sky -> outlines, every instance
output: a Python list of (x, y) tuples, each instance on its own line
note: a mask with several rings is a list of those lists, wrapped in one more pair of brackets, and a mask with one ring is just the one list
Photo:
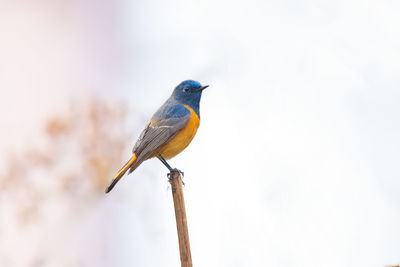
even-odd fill
[[(181, 80), (194, 79), (211, 86), (203, 93), (201, 104), (201, 126), (192, 144), (169, 163), (185, 172), (185, 196), (193, 261), (196, 266), (381, 266), (400, 263), (400, 173), (398, 169), (400, 145), (399, 100), (400, 68), (400, 4), (396, 1), (203, 1), (118, 1), (106, 3), (86, 0), (67, 3), (47, 1), (34, 5), (24, 1), (7, 1), (0, 17), (2, 48), (0, 117), (8, 131), (3, 132), (0, 153), (16, 151), (38, 135), (37, 125), (50, 113), (62, 111), (70, 100), (94, 95), (129, 103), (135, 128), (126, 144), (127, 155), (147, 121)], [(143, 164), (134, 174), (123, 179), (112, 193), (101, 198), (71, 226), (67, 222), (58, 226), (72, 234), (67, 238), (47, 238), (39, 243), (62, 259), (79, 259), (80, 266), (177, 266), (179, 258), (172, 202), (164, 168), (156, 159)], [(51, 248), (54, 242), (63, 246)]]

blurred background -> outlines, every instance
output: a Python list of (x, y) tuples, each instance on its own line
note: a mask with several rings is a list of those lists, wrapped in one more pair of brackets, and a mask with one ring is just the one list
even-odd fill
[(399, 91), (400, 79), (400, 2), (395, 0), (239, 1), (96, 1), (92, 0), (58, 1), (2, 0), (0, 6), (0, 266), (180, 266), (172, 198), (164, 166), (156, 160), (147, 161), (131, 175), (124, 178), (110, 194), (105, 195), (104, 190), (115, 173), (130, 156), (135, 141), (153, 113), (169, 96), (176, 85), (183, 80), (194, 79), (211, 86), (203, 94), (201, 106), (201, 127), (189, 148), (169, 163), (185, 171), (185, 197), (194, 266), (382, 266), (400, 263), (400, 122)]

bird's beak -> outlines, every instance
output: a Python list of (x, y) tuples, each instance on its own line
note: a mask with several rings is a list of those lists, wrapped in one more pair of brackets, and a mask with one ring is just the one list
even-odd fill
[(206, 85), (201, 87), (197, 90), (202, 91), (208, 87), (210, 86), (208, 85)]

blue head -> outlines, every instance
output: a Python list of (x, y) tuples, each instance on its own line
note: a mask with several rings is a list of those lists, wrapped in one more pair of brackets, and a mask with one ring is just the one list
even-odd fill
[(199, 82), (191, 80), (187, 80), (182, 82), (174, 89), (172, 96), (175, 100), (184, 105), (187, 105), (191, 107), (197, 114), (199, 117), (199, 105), (202, 93), (203, 90), (208, 87), (208, 85), (204, 86), (202, 86)]

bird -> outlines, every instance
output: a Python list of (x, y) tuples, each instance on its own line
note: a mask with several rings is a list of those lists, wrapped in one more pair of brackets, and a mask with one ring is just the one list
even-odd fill
[(186, 148), (191, 142), (195, 135), (200, 124), (200, 100), (203, 92), (209, 85), (202, 86), (198, 81), (190, 80), (185, 80), (175, 87), (172, 94), (166, 101), (154, 114), (145, 128), (140, 135), (132, 150), (133, 155), (130, 159), (116, 174), (107, 188), (105, 192), (109, 193), (120, 179), (124, 176), (126, 172), (131, 173), (142, 163), (146, 160), (153, 158), (157, 158), (168, 168), (170, 172), (177, 171), (184, 173), (179, 170), (170, 166), (166, 160), (170, 159), (178, 154)]

